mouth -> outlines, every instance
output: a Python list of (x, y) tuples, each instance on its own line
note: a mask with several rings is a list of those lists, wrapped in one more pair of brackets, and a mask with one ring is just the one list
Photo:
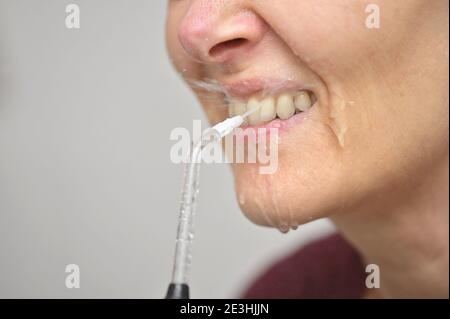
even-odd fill
[(300, 88), (294, 83), (286, 81), (245, 81), (226, 86), (228, 94), (228, 114), (230, 117), (238, 115), (242, 115), (249, 111), (258, 109), (247, 117), (244, 123), (243, 127), (274, 127), (281, 128), (295, 123), (297, 119), (304, 118), (307, 113), (314, 105), (317, 99), (312, 90)]

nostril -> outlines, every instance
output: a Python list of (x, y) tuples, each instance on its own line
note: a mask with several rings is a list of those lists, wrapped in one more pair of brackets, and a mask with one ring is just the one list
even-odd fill
[(244, 38), (235, 38), (235, 39), (224, 41), (215, 45), (210, 49), (209, 54), (212, 57), (220, 56), (222, 54), (227, 51), (240, 47), (244, 45), (248, 42), (248, 40)]

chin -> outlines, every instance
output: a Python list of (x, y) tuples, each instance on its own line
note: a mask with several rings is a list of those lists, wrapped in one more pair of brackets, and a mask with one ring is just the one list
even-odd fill
[(236, 197), (242, 211), (255, 224), (277, 228), (284, 232), (314, 220), (332, 215), (342, 209), (342, 201), (345, 195), (345, 187), (342, 176), (344, 164), (341, 160), (341, 149), (332, 130), (323, 122), (307, 118), (301, 124), (279, 132), (278, 157), (278, 166), (274, 174), (260, 174), (261, 165), (245, 163), (232, 165), (235, 183)]

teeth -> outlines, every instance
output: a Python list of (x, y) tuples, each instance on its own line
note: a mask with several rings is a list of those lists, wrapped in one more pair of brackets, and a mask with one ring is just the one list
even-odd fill
[(241, 115), (250, 110), (259, 109), (248, 116), (245, 122), (251, 125), (258, 125), (269, 122), (277, 117), (283, 120), (290, 118), (296, 113), (296, 109), (302, 112), (308, 110), (312, 105), (311, 95), (306, 91), (301, 91), (294, 94), (284, 93), (280, 94), (277, 98), (272, 96), (263, 98), (261, 100), (254, 96), (249, 99), (247, 103), (239, 100), (232, 100), (229, 105), (229, 116)]
[(245, 113), (247, 109), (246, 106), (245, 102), (241, 101), (237, 101), (232, 104), (234, 104), (233, 107), (234, 115), (241, 115)]
[(268, 97), (261, 101), (260, 104), (261, 108), (260, 109), (260, 121), (264, 122), (268, 122), (272, 120), (276, 117), (275, 106), (275, 99), (272, 97)]
[[(247, 106), (246, 106), (245, 102), (241, 101), (236, 101), (231, 105), (232, 107), (233, 112), (232, 116), (236, 115), (240, 115), (244, 114), (247, 110)], [(247, 124), (247, 118), (244, 119), (244, 124)]]
[(228, 113), (229, 117), (233, 117), (236, 114), (235, 109), (235, 104), (231, 102), (232, 103), (229, 103), (228, 109)]
[(277, 103), (277, 108), (276, 113), (277, 111), (277, 116), (281, 119), (287, 119), (294, 115), (295, 111), (295, 108), (292, 95), (287, 94), (283, 94), (279, 96)]
[[(260, 118), (260, 111), (256, 111), (248, 116), (248, 123), (251, 125), (257, 125), (261, 123)], [(259, 101), (254, 97), (253, 97), (249, 99), (247, 106), (247, 111), (253, 110), (259, 108), (260, 106)]]
[(308, 110), (311, 106), (312, 104), (310, 96), (308, 93), (308, 92), (303, 91), (301, 92), (295, 96), (294, 101), (295, 107), (300, 111), (304, 111)]

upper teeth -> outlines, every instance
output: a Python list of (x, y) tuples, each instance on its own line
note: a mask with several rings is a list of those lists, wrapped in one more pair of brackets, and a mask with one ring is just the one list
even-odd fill
[(229, 105), (229, 115), (230, 117), (243, 114), (248, 111), (257, 108), (259, 110), (249, 115), (246, 122), (251, 125), (257, 125), (269, 122), (277, 117), (284, 120), (289, 118), (297, 112), (302, 112), (308, 110), (312, 104), (312, 100), (309, 92), (305, 91), (301, 91), (295, 94), (283, 93), (277, 97), (271, 96), (259, 99), (255, 96), (251, 97), (246, 103), (238, 100), (232, 100)]

